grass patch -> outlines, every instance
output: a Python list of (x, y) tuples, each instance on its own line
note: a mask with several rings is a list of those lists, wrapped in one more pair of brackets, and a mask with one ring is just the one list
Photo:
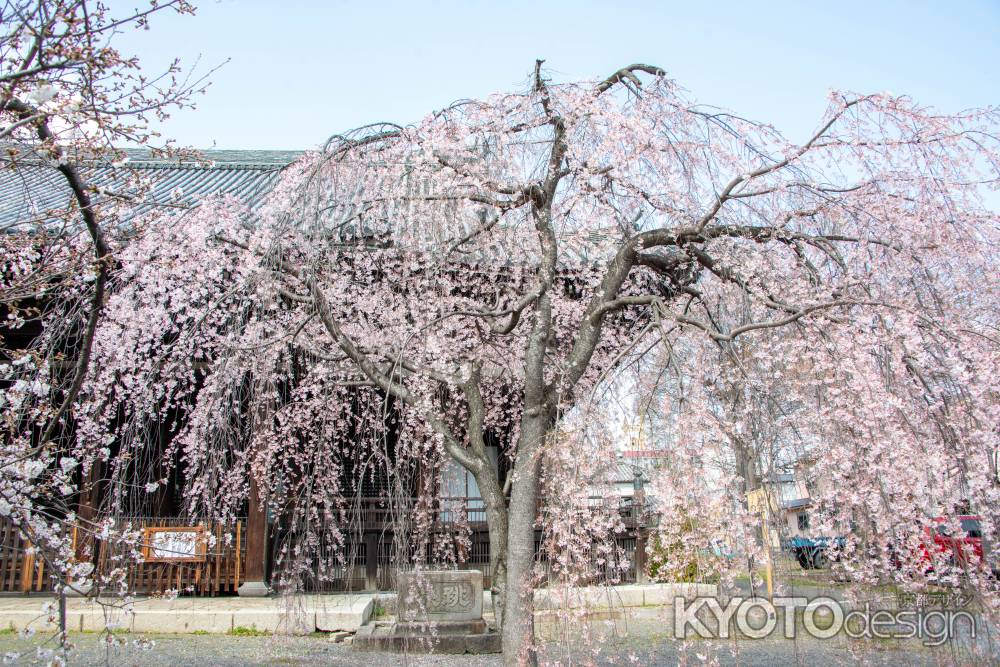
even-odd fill
[(373, 606), (372, 617), (375, 620), (380, 620), (388, 618), (390, 616), (386, 608), (376, 601)]
[(249, 627), (243, 626), (237, 626), (231, 629), (227, 634), (232, 636), (249, 637), (254, 637), (271, 636), (270, 632), (266, 630), (258, 630), (255, 625)]
[(199, 635), (199, 636), (203, 635), (207, 635), (212, 634), (206, 630), (194, 630), (194, 631), (189, 634), (195, 635)]

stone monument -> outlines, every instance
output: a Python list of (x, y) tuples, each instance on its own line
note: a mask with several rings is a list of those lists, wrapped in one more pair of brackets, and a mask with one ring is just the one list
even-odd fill
[(413, 652), (462, 653), (492, 653), (500, 651), (500, 636), (488, 628), (483, 616), (483, 574), (477, 570), (439, 570), (416, 572), (398, 572), (397, 577), (398, 594), (395, 621), (380, 623), (376, 620), (360, 629), (354, 639), (353, 646), (360, 650), (383, 650)]

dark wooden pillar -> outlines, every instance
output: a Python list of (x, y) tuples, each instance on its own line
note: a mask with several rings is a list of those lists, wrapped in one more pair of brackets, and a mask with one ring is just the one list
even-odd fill
[(364, 533), (365, 557), (365, 590), (378, 590), (378, 585), (377, 577), (378, 575), (378, 557), (379, 533), (371, 531)]
[(93, 562), (95, 555), (95, 522), (97, 515), (97, 508), (99, 501), (99, 484), (103, 463), (95, 459), (90, 469), (82, 481), (82, 487), (76, 512), (77, 518), (76, 535), (74, 535), (74, 549), (77, 562)]
[[(71, 536), (75, 560), (79, 563), (91, 563), (97, 566), (97, 542), (95, 537), (96, 529), (97, 510), (100, 500), (100, 482), (103, 471), (103, 463), (99, 460), (94, 460), (87, 474), (81, 478), (81, 490), (76, 511), (76, 523), (70, 530), (74, 531)], [(81, 582), (66, 581), (70, 585), (66, 592), (70, 596), (85, 595), (89, 593), (93, 583), (85, 581)]]
[(238, 592), (239, 596), (256, 597), (262, 597), (268, 595), (269, 591), (265, 577), (265, 571), (268, 545), (267, 532), (268, 528), (265, 508), (261, 507), (259, 492), (256, 482), (251, 478), (247, 513), (245, 575), (244, 583), (239, 587)]
[(635, 567), (636, 569), (636, 583), (648, 583), (648, 578), (646, 570), (647, 564), (647, 556), (646, 552), (647, 544), (647, 531), (641, 526), (636, 527)]
[(646, 549), (647, 545), (647, 532), (645, 528), (647, 520), (646, 502), (644, 488), (641, 481), (636, 481), (633, 500), (633, 510), (635, 518), (635, 526), (636, 544), (634, 557), (636, 572), (635, 583), (647, 583), (648, 579), (646, 571), (647, 559)]

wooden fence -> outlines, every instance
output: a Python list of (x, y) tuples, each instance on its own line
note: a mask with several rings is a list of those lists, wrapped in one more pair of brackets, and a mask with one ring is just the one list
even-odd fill
[(25, 592), (48, 590), (51, 585), (45, 573), (44, 561), (30, 553), (30, 545), (24, 541), (16, 527), (8, 520), (2, 520), (0, 524), (0, 592)]
[[(307, 590), (315, 592), (334, 592), (368, 590), (394, 590), (397, 570), (413, 560), (413, 553), (400, 557), (395, 539), (399, 511), (391, 508), (386, 499), (364, 497), (355, 500), (355, 510), (359, 512), (358, 529), (349, 531), (338, 564), (330, 565), (332, 558), (316, 558), (314, 572), (303, 582)], [(471, 530), (469, 550), (462, 553), (461, 567), (483, 571), (485, 587), (490, 588), (490, 548), (484, 508), (481, 499), (443, 498), (433, 531), (439, 539), (447, 540), (456, 524), (464, 524)], [(595, 554), (592, 583), (635, 582), (640, 528), (639, 513), (630, 498), (596, 497), (587, 501), (591, 506), (619, 512), (625, 527), (625, 533), (614, 538), (623, 560), (605, 557), (599, 566)], [(548, 565), (541, 550), (541, 534), (537, 532), (535, 547), (537, 556), (546, 570)], [(431, 562), (429, 546), (424, 562)], [(277, 554), (272, 552), (271, 561), (277, 560)], [(272, 549), (277, 549), (277, 543), (272, 542)]]
[[(192, 523), (190, 519), (142, 517), (120, 526), (142, 531), (146, 539), (141, 549), (145, 559), (137, 563), (130, 546), (97, 540), (93, 549), (97, 578), (121, 567), (126, 588), (140, 594), (155, 594), (170, 590), (202, 596), (234, 594), (245, 579), (246, 559), (246, 520), (242, 519), (231, 525)], [(357, 506), (360, 511), (358, 530), (348, 532), (343, 558), (317, 558), (315, 575), (305, 582), (307, 589), (317, 592), (356, 590), (391, 590), (395, 584), (395, 574), (402, 561), (395, 555), (394, 532), (394, 513), (384, 498), (360, 498)], [(0, 520), (0, 592), (27, 592), (52, 590), (52, 581), (41, 558), (33, 555), (12, 523)], [(436, 530), (445, 538), (455, 525), (461, 523), (471, 528), (471, 549), (462, 554), (463, 567), (478, 569), (484, 573), (484, 585), (490, 586), (489, 568), (490, 550), (482, 500), (449, 498), (438, 513)], [(629, 564), (623, 575), (610, 564), (603, 565), (606, 572), (596, 574), (596, 579), (635, 581), (638, 527), (636, 508), (618, 498), (596, 498), (589, 501), (619, 511), (626, 526), (626, 533), (615, 538)], [(202, 540), (206, 535), (214, 535), (214, 542), (200, 545), (196, 553), (158, 559), (152, 542), (155, 532), (197, 532)], [(268, 563), (275, 564), (277, 540), (272, 539)]]
[[(209, 596), (235, 593), (244, 579), (243, 573), (246, 556), (245, 519), (228, 526), (206, 523), (199, 524), (179, 518), (141, 517), (119, 526), (142, 531), (144, 539), (140, 549), (148, 559), (137, 563), (131, 553), (133, 547), (99, 540), (94, 545), (96, 579), (109, 575), (117, 568), (122, 568), (125, 584), (129, 590), (142, 594), (155, 594), (174, 589), (182, 593)], [(35, 592), (51, 590), (53, 582), (42, 558), (33, 554), (12, 523), (3, 520), (0, 524), (0, 592)], [(191, 528), (204, 537), (214, 536), (214, 544), (203, 544), (193, 558), (177, 558), (157, 559), (150, 556), (148, 538), (159, 529), (176, 529)]]

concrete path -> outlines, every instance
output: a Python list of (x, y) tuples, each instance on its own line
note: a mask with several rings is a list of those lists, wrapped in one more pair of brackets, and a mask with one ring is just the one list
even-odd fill
[[(306, 634), (317, 631), (355, 630), (370, 619), (374, 607), (372, 594), (358, 593), (338, 595), (307, 595), (296, 599), (223, 597), (211, 598), (178, 598), (174, 600), (137, 598), (128, 612), (120, 608), (120, 601), (110, 600), (105, 605), (86, 599), (68, 599), (67, 604), (67, 627), (74, 631), (99, 631), (109, 627), (136, 632), (178, 633), (227, 633), (239, 628), (282, 634)], [(30, 625), (40, 633), (51, 627), (46, 624), (47, 610), (54, 598), (43, 596), (0, 597), (0, 629), (21, 630)]]

